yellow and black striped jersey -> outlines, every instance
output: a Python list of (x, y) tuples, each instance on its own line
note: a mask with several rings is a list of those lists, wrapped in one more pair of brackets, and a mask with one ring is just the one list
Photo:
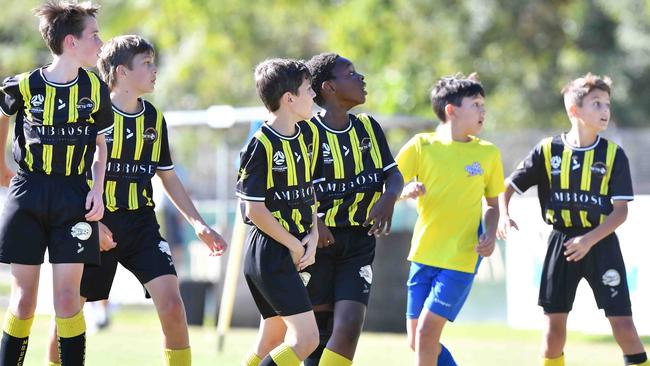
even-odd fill
[(61, 84), (48, 81), (43, 74), (43, 68), (5, 79), (0, 90), (0, 112), (8, 116), (16, 115), (13, 142), (13, 150), (14, 158), (21, 168), (26, 171), (65, 176), (84, 175), (92, 162), (96, 144), (96, 135), (105, 133), (112, 124), (112, 117), (110, 97), (107, 86), (93, 72), (79, 69), (77, 78), (69, 83)]
[(106, 134), (108, 153), (105, 180), (104, 198), (106, 207), (109, 211), (124, 210), (134, 210), (145, 206), (153, 207), (154, 203), (152, 199), (153, 190), (151, 180), (158, 170), (170, 170), (174, 168), (170, 153), (166, 123), (162, 113), (147, 101), (141, 99), (142, 109), (139, 113), (133, 114), (126, 113), (113, 106), (113, 115), (114, 125)]
[(543, 217), (547, 223), (559, 227), (576, 227), (587, 228), (594, 227), (603, 222), (613, 209), (612, 201), (619, 200), (633, 201), (633, 191), (628, 160), (622, 148), (616, 144), (599, 136), (592, 146), (582, 148), (571, 146), (563, 134), (542, 139), (506, 181), (520, 194), (532, 186), (538, 186), (538, 195)]
[(384, 181), (387, 173), (390, 169), (396, 168), (396, 164), (392, 155), (381, 127), (373, 118), (365, 114), (353, 115), (349, 113), (349, 124), (344, 130), (334, 130), (325, 125), (319, 113), (311, 119), (317, 127), (320, 137), (320, 151), (314, 176), (314, 186), (319, 204), (319, 214), (327, 226), (334, 227), (359, 226), (366, 220), (370, 211), (383, 192)]
[[(298, 234), (308, 231), (312, 226), (313, 214), (316, 208), (312, 178), (318, 151), (315, 147), (319, 145), (319, 137), (316, 126), (306, 120), (296, 123), (296, 133), (292, 136), (284, 136), (278, 133), (265, 123), (256, 133), (241, 153), (237, 187), (237, 195), (241, 200), (263, 202), (272, 214), (283, 226), (286, 230), (293, 234)], [(245, 222), (249, 224), (253, 223), (244, 215)]]

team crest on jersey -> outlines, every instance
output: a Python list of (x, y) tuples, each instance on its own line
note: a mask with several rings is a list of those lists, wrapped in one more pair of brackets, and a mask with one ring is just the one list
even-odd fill
[(150, 144), (153, 143), (157, 140), (158, 136), (158, 134), (155, 128), (154, 127), (150, 127), (145, 130), (143, 134), (143, 141)]
[(95, 104), (91, 98), (87, 97), (82, 97), (77, 103), (76, 107), (79, 112), (86, 112), (90, 113), (94, 108)]
[(368, 150), (372, 147), (372, 143), (370, 138), (368, 137), (366, 137), (362, 139), (359, 146), (359, 149), (362, 153)]
[(480, 176), (483, 175), (483, 170), (481, 166), (478, 162), (475, 162), (465, 167), (465, 171), (468, 173), (468, 177), (476, 176)]
[(601, 176), (605, 176), (607, 172), (607, 167), (605, 163), (603, 162), (597, 162), (592, 164), (591, 170), (592, 174), (596, 174)]
[(286, 160), (286, 158), (283, 152), (279, 151), (277, 151), (273, 156), (273, 162), (274, 162), (272, 170), (274, 171), (283, 172), (287, 170), (287, 168), (285, 164)]
[(83, 241), (88, 240), (91, 236), (92, 232), (92, 228), (91, 225), (86, 222), (79, 222), (72, 227), (70, 232), (71, 236), (78, 239)]
[(323, 162), (326, 164), (332, 164), (333, 162), (333, 160), (330, 146), (326, 143), (322, 143)]

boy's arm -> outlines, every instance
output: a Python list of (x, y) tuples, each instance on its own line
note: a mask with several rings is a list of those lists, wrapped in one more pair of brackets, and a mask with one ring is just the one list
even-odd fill
[(93, 185), (87, 196), (85, 207), (88, 211), (85, 216), (86, 220), (91, 221), (98, 221), (103, 217), (104, 209), (103, 195), (104, 187), (104, 180), (107, 157), (107, 148), (104, 135), (99, 133), (96, 138), (96, 149), (91, 169), (93, 181)]
[(384, 191), (371, 210), (363, 226), (367, 226), (374, 222), (367, 235), (389, 235), (392, 222), (392, 217), (395, 203), (400, 197), (404, 184), (404, 180), (399, 169), (393, 168), (388, 171), (384, 186)]
[(499, 221), (499, 203), (497, 197), (486, 197), (487, 205), (487, 209), (484, 215), (485, 229), (484, 233), (479, 238), (479, 242), (475, 249), (477, 253), (483, 257), (488, 257), (493, 253), (495, 246), (497, 226)]
[(0, 113), (0, 186), (8, 187), (11, 179), (15, 174), (15, 172), (7, 166), (5, 158), (5, 152), (10, 122), (10, 117), (9, 117), (2, 113)]
[(515, 191), (515, 190), (507, 180), (505, 186), (505, 191), (499, 195), (499, 212), (500, 210), (499, 221), (497, 231), (497, 238), (502, 240), (506, 239), (509, 232), (512, 228), (519, 230), (517, 225), (515, 221), (510, 217), (509, 212), (509, 203)]
[(179, 211), (192, 226), (198, 238), (206, 244), (210, 251), (211, 256), (221, 256), (227, 247), (227, 243), (220, 234), (207, 225), (199, 213), (183, 186), (175, 171), (172, 169), (170, 170), (158, 170), (156, 174), (160, 177), (164, 190), (170, 199)]
[(575, 237), (564, 243), (566, 249), (564, 253), (568, 261), (572, 261), (576, 262), (582, 259), (589, 251), (593, 246), (612, 233), (626, 220), (628, 211), (627, 200), (617, 200), (613, 202), (613, 210), (607, 217), (604, 222), (582, 236)]
[[(315, 258), (316, 250), (318, 246), (319, 238), (318, 215), (317, 210), (314, 209), (312, 217), (312, 227), (308, 235), (307, 235), (302, 239), (301, 244), (306, 247), (305, 253), (298, 264), (298, 270), (301, 270), (315, 263)], [(315, 192), (314, 193), (314, 201), (316, 205), (317, 200)]]

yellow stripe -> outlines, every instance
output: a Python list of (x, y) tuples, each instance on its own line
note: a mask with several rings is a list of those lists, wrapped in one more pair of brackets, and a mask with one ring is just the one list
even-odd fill
[(300, 149), (304, 160), (305, 182), (310, 182), (311, 180), (311, 168), (310, 170), (311, 165), (310, 158), (309, 158), (307, 146), (305, 144), (304, 140), (304, 136), (301, 134), (298, 139), (299, 141)]
[(158, 136), (158, 137), (154, 143), (152, 151), (152, 161), (154, 162), (158, 162), (160, 158), (161, 144), (161, 140), (163, 139), (162, 132), (162, 114), (161, 112), (157, 110), (156, 125), (156, 132)]
[(105, 196), (106, 200), (106, 207), (109, 211), (114, 212), (117, 208), (117, 202), (115, 194), (116, 188), (116, 181), (108, 180), (106, 182)]
[(552, 153), (551, 148), (552, 142), (552, 138), (547, 138), (543, 140), (542, 141), (542, 149), (544, 157), (545, 165), (546, 170), (549, 183), (550, 186), (551, 184), (551, 163)]
[(330, 147), (330, 153), (332, 158), (334, 162), (334, 179), (344, 179), (344, 166), (339, 145), (337, 136), (329, 132), (326, 132), (327, 139)]
[(272, 214), (285, 229), (285, 230), (289, 231), (290, 229), (289, 225), (286, 220), (283, 219), (281, 215), (280, 211), (276, 211), (272, 212)]
[(371, 156), (375, 166), (378, 169), (382, 168), (381, 154), (379, 150), (379, 146), (373, 129), (372, 124), (369, 118), (366, 114), (360, 114), (356, 116), (363, 124), (371, 140)]
[(581, 183), (581, 191), (590, 191), (591, 185), (591, 178), (592, 174), (591, 169), (593, 162), (594, 154), (594, 150), (590, 150), (585, 152), (584, 157), (582, 170)]
[(89, 122), (94, 124), (94, 120), (91, 114), (95, 114), (99, 108), (101, 103), (100, 82), (97, 76), (92, 72), (86, 71), (90, 81), (91, 85), (91, 98), (93, 102), (94, 106), (90, 116), (89, 117)]
[(339, 206), (343, 203), (343, 199), (336, 199), (334, 200), (333, 201), (333, 205), (331, 209), (330, 209), (326, 212), (325, 221), (325, 225), (328, 226), (336, 226), (335, 216), (337, 215)]
[(76, 107), (78, 100), (78, 84), (75, 84), (69, 88), (68, 109), (68, 123), (73, 123), (77, 122), (78, 118), (78, 111)]
[(609, 190), (609, 182), (610, 180), (617, 148), (616, 144), (610, 141), (608, 141), (607, 151), (606, 156), (606, 173), (602, 180), (601, 184), (600, 193), (602, 195), (607, 195)]
[(46, 174), (50, 174), (52, 169), (52, 154), (53, 146), (51, 145), (42, 144), (42, 151), (43, 169)]
[(78, 174), (82, 174), (84, 170), (85, 166), (85, 157), (87, 150), (87, 145), (85, 145), (84, 148), (81, 159), (78, 169)]
[(318, 155), (320, 151), (320, 136), (317, 127), (311, 122), (307, 121), (307, 124), (310, 128), (312, 132), (312, 146), (311, 169), (311, 175), (314, 176), (315, 168), (317, 163)]
[(66, 176), (72, 175), (71, 174), (72, 165), (72, 161), (73, 159), (75, 146), (73, 145), (68, 145), (67, 147), (66, 160)]
[(30, 73), (24, 73), (20, 75), (19, 90), (23, 98), (25, 106), (25, 113), (27, 117), (30, 121), (33, 121), (33, 116), (31, 113), (31, 107), (32, 109), (31, 100), (32, 97), (31, 92), (29, 85), (29, 79)]
[(373, 197), (367, 209), (366, 216), (365, 215), (366, 219), (369, 215), (372, 208), (377, 201), (380, 197), (382, 195), (378, 192), (375, 192)]
[(592, 226), (588, 219), (588, 215), (587, 211), (581, 210), (579, 213), (581, 221), (582, 227), (586, 228)]
[[(136, 144), (134, 156), (134, 160), (138, 161), (140, 159), (143, 148), (144, 142), (143, 133), (144, 135), (144, 116), (142, 115), (136, 118)], [(158, 137), (161, 138), (161, 136)]]
[(571, 217), (570, 212), (569, 210), (561, 210), (561, 214), (564, 224), (565, 227), (571, 227), (572, 225)]
[(27, 143), (26, 142), (25, 148), (26, 154), (24, 160), (27, 166), (30, 171), (33, 171), (33, 156), (30, 150), (30, 145)]
[(565, 146), (563, 152), (562, 157), (560, 182), (561, 180), (561, 189), (569, 189), (570, 184), (571, 166), (571, 162), (572, 150)]
[(356, 131), (353, 127), (349, 133), (350, 141), (354, 159), (355, 167), (355, 174), (359, 174), (363, 171), (364, 167), (361, 152), (359, 149), (360, 143)]
[(298, 229), (298, 232), (301, 233), (305, 231), (305, 230), (302, 224), (301, 223), (302, 216), (299, 210), (297, 209), (293, 209), (292, 212), (292, 219), (296, 225)]
[(56, 94), (56, 89), (48, 84), (45, 84), (46, 91), (45, 96), (43, 118), (42, 125), (53, 125), (54, 105), (55, 98)]
[(285, 159), (287, 166), (287, 186), (293, 186), (297, 185), (297, 172), (294, 158), (291, 147), (289, 142), (283, 139), (281, 142), (284, 155), (285, 155)]
[(364, 193), (356, 193), (354, 202), (351, 205), (349, 209), (349, 220), (350, 224), (355, 225), (362, 224), (354, 221), (354, 217), (358, 208), (358, 203), (362, 201), (365, 195)]
[(118, 113), (114, 112), (113, 114), (114, 120), (113, 135), (113, 139), (111, 153), (111, 159), (120, 159), (122, 150), (124, 130), (123, 116)]
[(134, 210), (138, 208), (137, 184), (138, 183), (130, 183), (129, 186), (129, 210)]
[(255, 134), (255, 138), (264, 146), (266, 152), (267, 158), (267, 189), (274, 188), (273, 171), (272, 169), (273, 165), (273, 160), (272, 156), (273, 152), (273, 148), (271, 143), (269, 139), (260, 131)]
[(146, 206), (154, 206), (152, 199), (147, 195), (146, 189), (143, 189), (142, 194), (142, 196), (146, 198), (147, 200)]
[(555, 211), (551, 209), (547, 209), (545, 214), (546, 222), (550, 224), (554, 224), (556, 220), (555, 219)]
[(603, 224), (605, 221), (607, 217), (607, 215), (601, 214), (600, 216), (600, 220), (599, 224)]

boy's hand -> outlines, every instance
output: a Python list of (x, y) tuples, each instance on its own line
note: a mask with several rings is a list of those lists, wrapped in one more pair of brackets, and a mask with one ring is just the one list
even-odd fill
[(423, 183), (415, 181), (406, 185), (403, 189), (400, 199), (415, 199), (425, 194), (426, 193), (426, 189)]
[(228, 244), (221, 235), (214, 230), (209, 226), (203, 223), (200, 223), (194, 226), (196, 236), (202, 241), (203, 241), (208, 248), (210, 252), (209, 256), (221, 256), (227, 248)]
[(115, 248), (117, 244), (113, 239), (111, 230), (101, 222), (98, 222), (99, 228), (100, 251), (108, 251)]
[(507, 236), (511, 229), (519, 230), (516, 222), (506, 215), (502, 215), (499, 219), (499, 221), (496, 235), (498, 239), (506, 240)]
[(591, 248), (595, 243), (591, 243), (583, 236), (579, 236), (570, 239), (564, 243), (566, 249), (564, 253), (566, 257), (567, 261), (571, 261), (576, 262), (582, 259), (589, 252)]
[(301, 260), (306, 252), (306, 248), (302, 246), (302, 243), (296, 238), (294, 238), (296, 243), (295, 244), (295, 250), (289, 249), (290, 254), (293, 262), (296, 267), (297, 270), (299, 270)]
[(104, 211), (103, 192), (102, 187), (98, 188), (95, 186), (88, 192), (85, 204), (85, 209), (89, 211), (85, 215), (86, 220), (91, 221), (99, 221), (103, 216)]
[(298, 271), (302, 271), (309, 266), (315, 263), (315, 259), (316, 249), (317, 248), (319, 239), (318, 228), (313, 228), (307, 236), (302, 239), (301, 244), (306, 247), (304, 254), (301, 258), (298, 264)]
[(374, 221), (374, 223), (368, 232), (368, 236), (373, 235), (377, 236), (384, 235), (388, 235), (390, 232), (394, 207), (397, 197), (391, 194), (384, 193), (379, 198), (371, 210), (366, 220), (363, 224), (364, 228), (368, 226)]
[(316, 222), (318, 230), (318, 248), (323, 248), (328, 246), (334, 243), (335, 239), (333, 235), (329, 229), (319, 217)]
[(15, 175), (15, 172), (7, 166), (3, 165), (4, 166), (0, 166), (0, 186), (4, 187), (8, 187), (10, 183), (11, 178)]
[(496, 238), (494, 235), (490, 235), (483, 233), (479, 238), (479, 242), (475, 249), (478, 254), (483, 257), (489, 257), (493, 252), (495, 248), (495, 242)]

